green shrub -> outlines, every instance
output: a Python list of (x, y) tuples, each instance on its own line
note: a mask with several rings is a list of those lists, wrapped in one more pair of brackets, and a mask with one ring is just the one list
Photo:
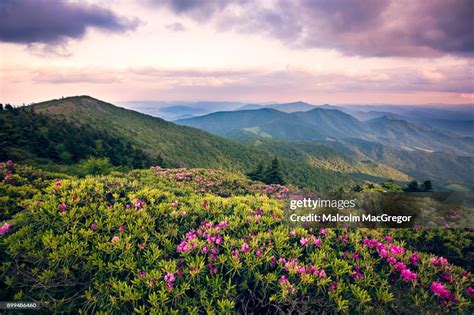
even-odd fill
[(0, 239), (1, 261), (0, 274), (5, 287), (0, 293), (4, 299), (42, 301), (45, 312), (120, 313), (193, 313), (268, 312), (419, 313), (472, 312), (472, 274), (442, 258), (411, 250), (405, 243), (404, 237), (386, 236), (386, 230), (348, 229), (307, 230), (302, 228), (291, 230), (283, 224), (283, 200), (289, 189), (279, 185), (260, 185), (234, 175), (211, 170), (156, 169), (56, 181), (38, 189), (25, 204), (26, 208), (8, 221), (11, 225)]

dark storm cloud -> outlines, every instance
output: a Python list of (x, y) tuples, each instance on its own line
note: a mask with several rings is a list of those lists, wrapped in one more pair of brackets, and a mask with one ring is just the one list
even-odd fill
[(123, 32), (136, 27), (138, 23), (137, 19), (131, 20), (118, 16), (109, 10), (95, 5), (88, 5), (80, 2), (75, 3), (59, 0), (2, 0), (0, 3), (0, 40), (6, 42), (30, 44), (40, 43), (45, 44), (58, 44), (72, 38), (81, 38), (85, 34), (87, 27), (92, 27), (113, 32)]
[(186, 15), (199, 21), (214, 19), (218, 28), (222, 30), (233, 30), (246, 33), (262, 33), (280, 40), (288, 45), (306, 48), (334, 48), (346, 54), (368, 56), (404, 56), (429, 57), (447, 54), (465, 55), (474, 53), (474, 0), (453, 0), (449, 1), (439, 0), (422, 1), (400, 0), (318, 0), (275, 1), (269, 5), (263, 5), (264, 1), (230, 0), (148, 0), (159, 6), (163, 6), (180, 15)]

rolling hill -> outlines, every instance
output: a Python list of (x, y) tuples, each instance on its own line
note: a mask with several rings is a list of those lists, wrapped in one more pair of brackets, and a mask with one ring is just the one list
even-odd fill
[(400, 116), (393, 114), (387, 114), (362, 122), (342, 111), (331, 108), (315, 108), (302, 112), (287, 113), (268, 108), (223, 112), (218, 112), (192, 118), (179, 120), (175, 123), (194, 127), (235, 140), (245, 140), (263, 138), (272, 138), (277, 140), (318, 141), (325, 139), (343, 139), (356, 138), (375, 142), (409, 150), (420, 150), (428, 152), (447, 152), (465, 156), (474, 156), (474, 149), (471, 138), (439, 129), (420, 123), (409, 121)]
[(461, 137), (453, 135), (448, 132), (442, 131), (438, 129), (421, 124), (407, 121), (400, 118), (389, 115), (372, 119), (366, 122), (374, 134), (376, 134), (379, 142), (391, 145), (397, 147), (407, 147), (407, 148), (423, 150), (431, 152), (435, 151), (450, 152), (460, 155), (474, 155), (474, 148)]
[[(289, 183), (317, 190), (332, 189), (343, 186), (347, 187), (362, 179), (381, 181), (389, 178), (399, 181), (406, 181), (409, 176), (395, 170), (388, 172), (386, 167), (374, 168), (362, 167), (359, 161), (352, 161), (336, 151), (323, 146), (310, 150), (305, 150), (296, 144), (286, 144), (270, 141), (261, 146), (231, 141), (195, 128), (177, 125), (164, 120), (115, 106), (87, 96), (80, 96), (54, 100), (35, 104), (17, 110), (22, 111), (33, 110), (35, 114), (47, 116), (57, 128), (46, 126), (30, 129), (29, 133), (39, 133), (44, 131), (45, 136), (44, 141), (58, 149), (61, 153), (57, 160), (52, 159), (51, 163), (74, 163), (61, 158), (61, 154), (68, 155), (73, 146), (69, 140), (66, 147), (62, 138), (67, 138), (77, 130), (90, 130), (89, 148), (91, 156), (104, 156), (114, 158), (117, 151), (99, 151), (100, 145), (104, 140), (102, 134), (107, 134), (108, 140), (119, 143), (120, 154), (126, 156), (131, 153), (145, 155), (144, 163), (162, 159), (165, 165), (173, 166), (198, 167), (227, 169), (241, 174), (252, 170), (260, 160), (271, 160), (275, 154), (279, 157), (286, 177)], [(1, 130), (5, 132), (14, 130), (14, 125), (26, 124), (30, 127), (35, 125), (27, 122), (15, 121), (15, 112), (2, 111)], [(27, 145), (23, 149), (25, 154), (15, 156), (20, 160), (22, 156), (29, 157), (29, 161), (38, 156), (38, 145)], [(273, 126), (278, 126), (278, 116), (287, 114), (265, 108), (264, 112), (269, 111), (276, 119)], [(23, 133), (17, 143), (29, 143), (28, 133)], [(38, 159), (37, 164), (48, 164), (44, 159)], [(74, 129), (68, 133), (63, 130), (65, 126)], [(9, 152), (3, 152), (8, 159)]]
[(411, 176), (420, 179), (431, 179), (437, 184), (437, 188), (448, 187), (453, 184), (463, 186), (464, 189), (471, 190), (474, 188), (474, 157), (468, 157), (458, 156), (452, 153), (440, 152), (431, 153), (418, 150), (404, 150), (381, 144), (363, 140), (355, 139), (350, 140), (328, 141), (325, 144), (343, 155), (362, 162), (369, 161), (377, 161)]
[(205, 130), (212, 133), (237, 139), (248, 136), (264, 134), (264, 137), (269, 137), (279, 140), (288, 140), (307, 141), (322, 140), (326, 138), (344, 138), (353, 137), (370, 138), (369, 129), (356, 119), (349, 115), (338, 110), (317, 108), (304, 112), (285, 113), (272, 108), (261, 108), (263, 109), (220, 112), (213, 113), (203, 116), (175, 121), (179, 124), (190, 126)]
[[(474, 173), (473, 161), (474, 149), (472, 138), (460, 136), (422, 124), (405, 120), (394, 114), (384, 114), (379, 117), (362, 122), (344, 112), (330, 108), (317, 108), (304, 112), (285, 113), (267, 108), (262, 109), (214, 113), (203, 116), (178, 121), (178, 123), (203, 129), (243, 143), (271, 143), (276, 144), (272, 140), (280, 141), (279, 150), (286, 151), (283, 149), (294, 150), (298, 145), (299, 158), (305, 156), (308, 163), (315, 155), (320, 159), (312, 164), (330, 168), (328, 164), (320, 163), (321, 155), (313, 151), (312, 142), (322, 142), (334, 148), (340, 154), (362, 163), (367, 163), (364, 174), (368, 175), (371, 171), (378, 174), (394, 174), (393, 170), (418, 178), (436, 180), (440, 186), (459, 184), (474, 187), (473, 177)], [(352, 173), (351, 168), (346, 166), (345, 173)], [(306, 143), (294, 144), (295, 140)], [(266, 148), (267, 151), (273, 152), (271, 148)], [(379, 167), (373, 163), (380, 163)]]

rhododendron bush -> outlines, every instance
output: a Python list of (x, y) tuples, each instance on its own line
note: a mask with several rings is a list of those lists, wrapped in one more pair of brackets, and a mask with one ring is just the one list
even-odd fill
[[(314, 312), (473, 313), (472, 273), (447, 259), (430, 252), (421, 252), (411, 233), (422, 233), (414, 230), (362, 229), (291, 229), (284, 224), (284, 200), (292, 189), (279, 185), (264, 185), (247, 180), (239, 176), (212, 170), (162, 169), (158, 168), (81, 179), (41, 174), (32, 169), (3, 164), (4, 180), (0, 183), (2, 219), (0, 223), (1, 277), (3, 284), (0, 293), (4, 300), (41, 301), (43, 311), (124, 313), (285, 312)], [(470, 246), (471, 231), (445, 230), (438, 233), (446, 238), (462, 238), (466, 247)]]

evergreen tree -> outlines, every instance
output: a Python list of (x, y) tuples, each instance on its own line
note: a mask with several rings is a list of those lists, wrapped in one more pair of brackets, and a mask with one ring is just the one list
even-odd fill
[(260, 161), (257, 166), (255, 170), (247, 174), (248, 177), (253, 180), (258, 181), (265, 181), (265, 175), (266, 171), (265, 170), (265, 166), (263, 161)]
[(419, 192), (420, 190), (420, 188), (418, 182), (415, 180), (413, 180), (413, 181), (409, 183), (405, 189), (405, 192)]
[(363, 187), (359, 184), (356, 184), (353, 188), (352, 190), (355, 192), (361, 192), (363, 191)]
[(430, 180), (426, 180), (421, 186), (421, 189), (420, 190), (424, 192), (432, 192), (434, 191), (433, 188), (432, 182)]
[(266, 173), (264, 182), (268, 184), (281, 184), (281, 185), (285, 184), (285, 182), (282, 171), (281, 167), (280, 162), (277, 157), (278, 156), (275, 156), (269, 168)]

